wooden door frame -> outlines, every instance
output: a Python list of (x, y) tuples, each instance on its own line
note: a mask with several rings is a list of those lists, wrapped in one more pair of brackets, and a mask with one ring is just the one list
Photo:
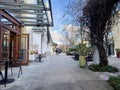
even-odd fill
[[(21, 63), (24, 65), (28, 65), (29, 64), (29, 38), (29, 34), (20, 34), (22, 35), (17, 35), (17, 39), (18, 41), (17, 42), (19, 43), (17, 47), (18, 49), (18, 54), (16, 56), (18, 59), (20, 54), (20, 49), (21, 45), (20, 47), (21, 43), (21, 41), (20, 43), (22, 36), (25, 36), (25, 41), (26, 39), (27, 37), (28, 40), (26, 41), (25, 42), (25, 46), (27, 44), (27, 48), (26, 55), (27, 55), (26, 60), (25, 60)], [(20, 37), (20, 38), (19, 39), (19, 37)], [(20, 41), (19, 42), (19, 40), (20, 40)], [(27, 43), (26, 43), (26, 42), (27, 42)]]
[[(4, 29), (9, 30), (10, 32), (14, 32), (14, 33), (19, 34), (21, 33), (21, 23), (4, 10), (0, 10), (0, 59), (2, 59), (2, 52), (4, 51), (2, 49), (3, 46), (2, 46), (2, 43), (3, 43), (3, 37), (2, 36), (3, 36), (3, 33), (4, 31), (3, 31)], [(9, 21), (12, 22), (14, 27), (11, 27), (8, 25), (5, 24), (1, 21), (2, 18), (6, 18)], [(16, 27), (14, 28), (14, 27)], [(16, 44), (17, 44), (17, 43)]]

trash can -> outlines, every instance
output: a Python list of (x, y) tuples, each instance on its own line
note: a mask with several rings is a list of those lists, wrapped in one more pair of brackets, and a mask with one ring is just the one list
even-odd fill
[(75, 52), (75, 57), (74, 55), (75, 60), (79, 60), (79, 54), (76, 54)]

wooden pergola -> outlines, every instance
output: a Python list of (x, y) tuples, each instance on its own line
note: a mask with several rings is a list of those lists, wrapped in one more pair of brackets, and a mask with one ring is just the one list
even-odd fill
[[(53, 26), (52, 10), (51, 9), (51, 0), (47, 0), (47, 3), (44, 2), (44, 0), (35, 0), (38, 2), (35, 4), (28, 4), (23, 2), (19, 2), (22, 0), (16, 0), (16, 2), (14, 2), (10, 0), (0, 0), (0, 9), (3, 9), (4, 10), (13, 16), (14, 16), (14, 18), (21, 22), (21, 25), (24, 26)], [(7, 24), (12, 24), (9, 22), (4, 22)]]
[[(47, 31), (48, 41), (50, 37), (49, 28), (49, 27), (53, 26), (53, 22), (51, 6), (51, 0), (47, 0), (47, 2), (46, 6), (44, 0), (35, 0), (37, 1), (36, 4), (28, 4), (23, 2), (23, 0), (0, 0), (0, 58), (1, 60), (5, 58), (6, 59), (10, 59), (12, 58), (16, 60), (20, 57), (20, 42), (19, 42), (21, 37), (21, 27), (28, 26), (46, 27), (47, 27)], [(22, 34), (23, 35), (25, 40), (28, 40), (25, 38), (29, 38), (29, 35), (24, 35)], [(29, 61), (27, 60), (26, 59), (24, 63), (23, 61), (23, 64), (28, 64)], [(27, 44), (30, 42), (26, 43)], [(8, 46), (9, 43), (9, 48)]]

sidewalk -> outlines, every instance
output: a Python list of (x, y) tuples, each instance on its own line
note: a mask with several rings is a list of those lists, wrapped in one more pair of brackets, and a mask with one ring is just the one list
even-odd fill
[(8, 79), (9, 78), (15, 78), (15, 82), (11, 83), (12, 84), (7, 84), (7, 87), (5, 87), (2, 85), (0, 85), (0, 90), (113, 90), (108, 84), (106, 81), (102, 80), (95, 74), (91, 71), (86, 68), (84, 69), (80, 68), (79, 65), (78, 61), (74, 61), (70, 56), (60, 55), (52, 55), (48, 57), (42, 62), (34, 62), (29, 64), (31, 65), (27, 66), (23, 66), (23, 75), (21, 75), (18, 79), (17, 76), (17, 68), (14, 69), (14, 75), (9, 75)]
[(117, 68), (118, 68), (119, 72), (114, 73), (104, 72), (94, 72), (100, 79), (104, 80), (108, 80), (109, 78), (109, 76), (116, 76), (120, 75), (120, 58), (114, 57), (110, 57), (112, 56), (108, 57), (108, 61), (109, 65), (113, 66)]
[(120, 58), (114, 57), (108, 57), (109, 64), (118, 68), (119, 70), (120, 68)]

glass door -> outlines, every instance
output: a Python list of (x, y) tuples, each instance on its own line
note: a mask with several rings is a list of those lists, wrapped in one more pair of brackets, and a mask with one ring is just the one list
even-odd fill
[(29, 64), (29, 34), (21, 34), (23, 35), (18, 35), (18, 44), (19, 42), (18, 47), (18, 56), (19, 60), (21, 60), (25, 66), (26, 65)]
[[(9, 59), (11, 60), (15, 60), (14, 57), (14, 52), (15, 44), (16, 44), (14, 40), (16, 34), (11, 32), (10, 35), (10, 41), (9, 45), (10, 43), (9, 50)], [(16, 54), (16, 53), (15, 52), (15, 54)]]
[(8, 33), (7, 31), (3, 33), (3, 39), (2, 43), (3, 41), (2, 47), (3, 55), (2, 56), (3, 60), (9, 60), (9, 46), (10, 36), (9, 31)]

